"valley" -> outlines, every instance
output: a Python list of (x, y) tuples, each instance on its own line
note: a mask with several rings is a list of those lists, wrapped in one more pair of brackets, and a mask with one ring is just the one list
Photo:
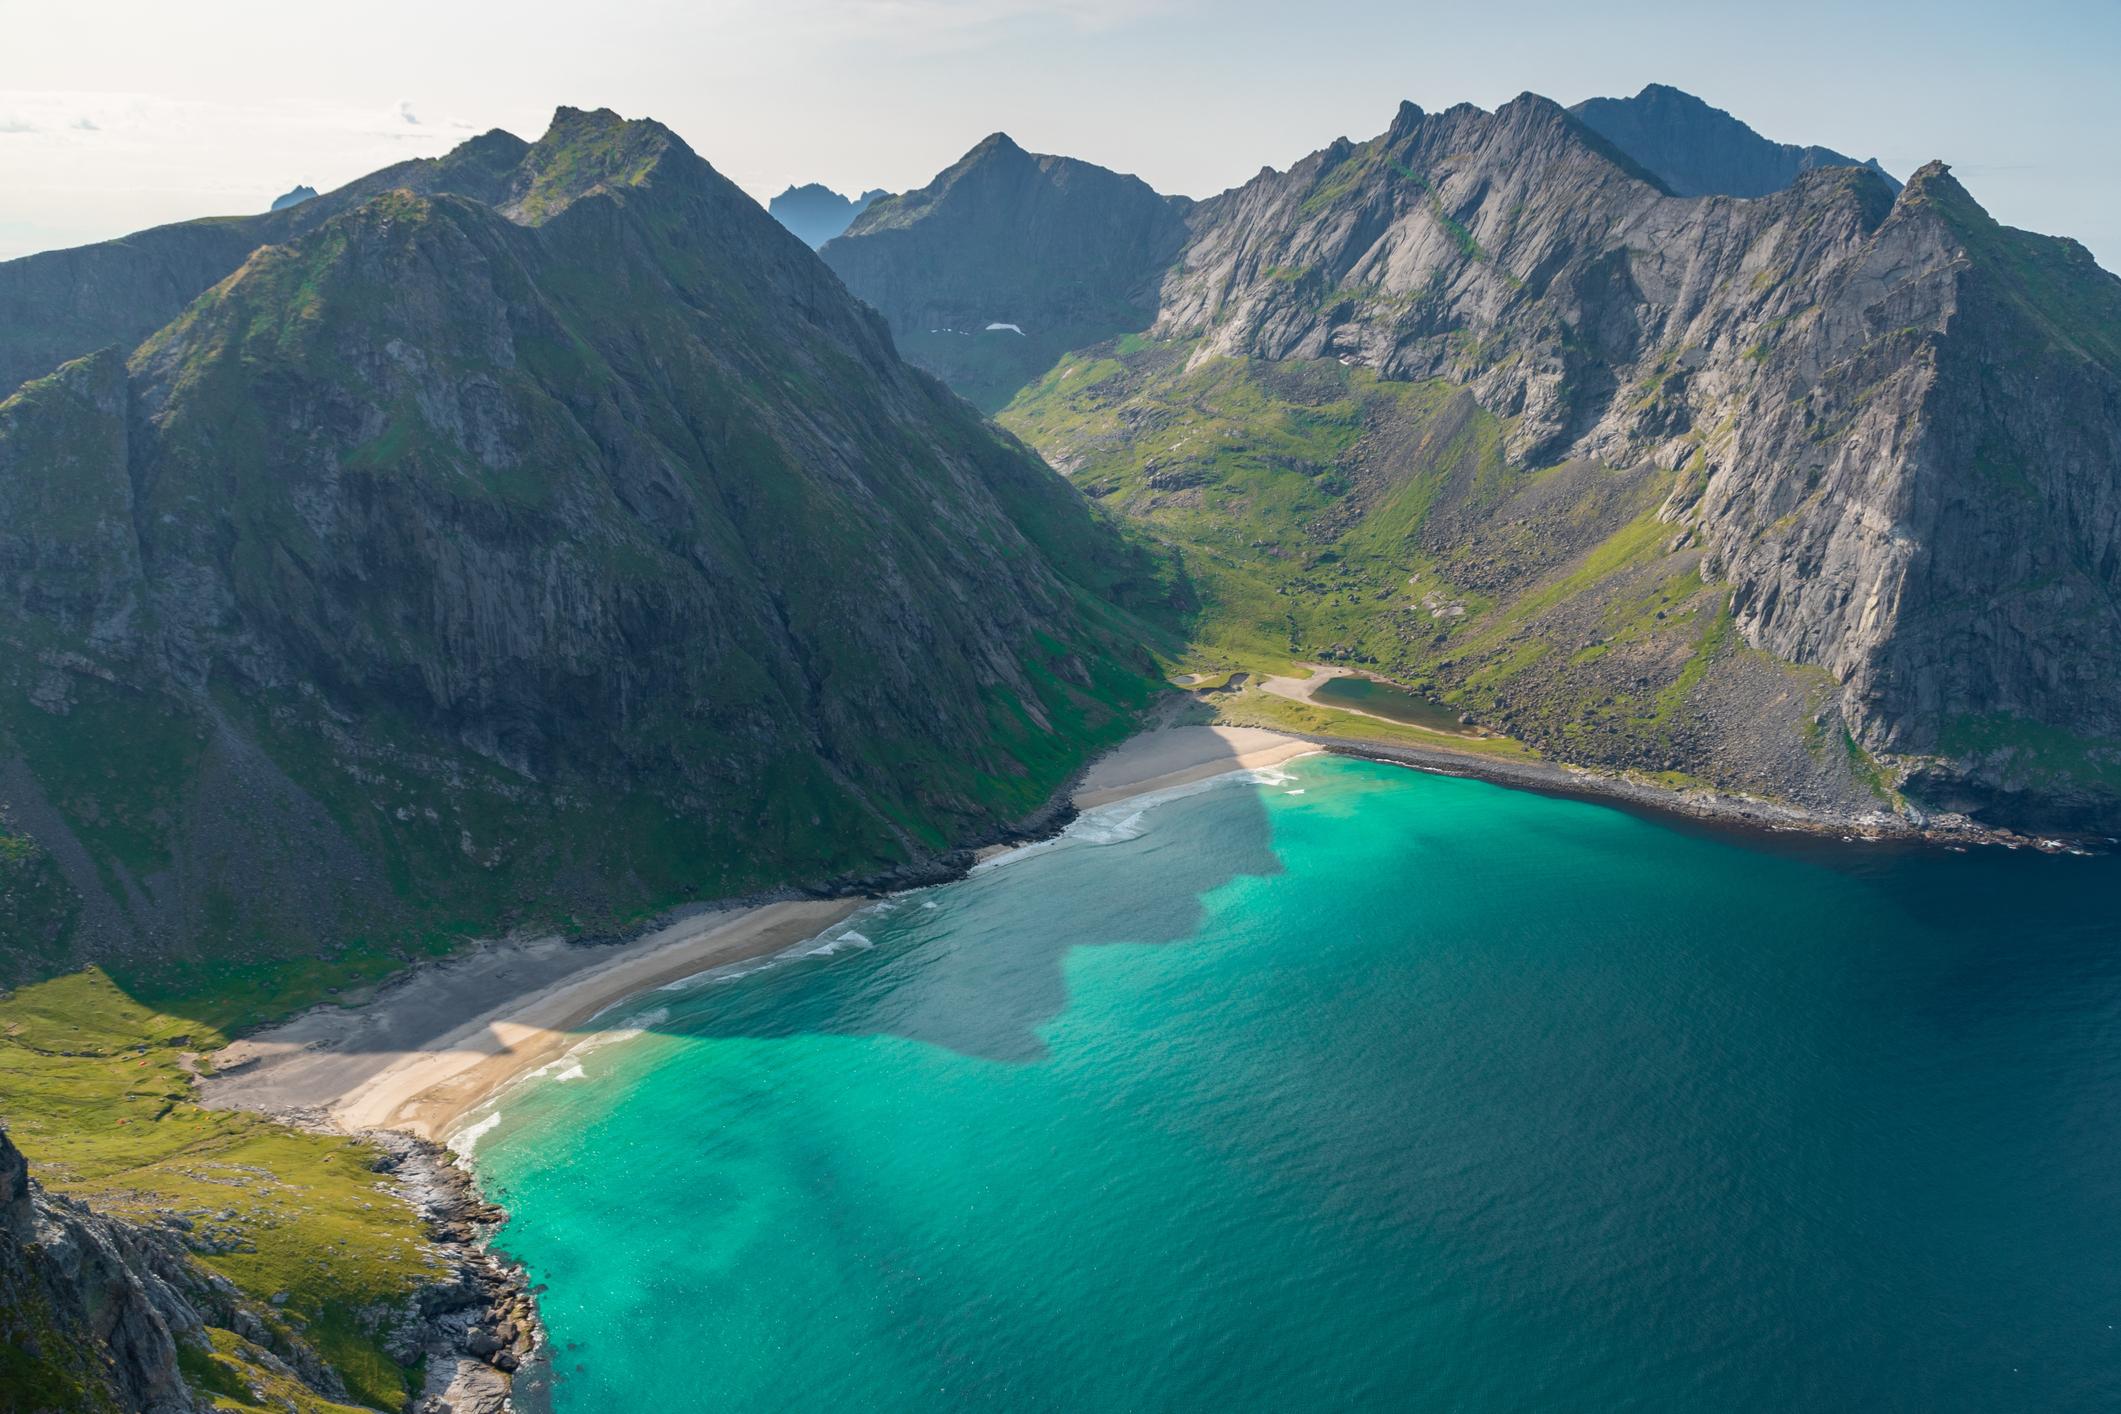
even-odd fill
[[(1942, 161), (1897, 176), (1831, 148), (1773, 142), (1689, 93), (1653, 84), (1633, 98), (1398, 108), (1389, 125), (1197, 199), (993, 132), (925, 184), (895, 193), (790, 185), (767, 211), (662, 122), (562, 106), (535, 142), (496, 129), (299, 200), (0, 263), (0, 1327), (0, 1409), (500, 1412), (666, 1386), (583, 1291), (643, 1289), (640, 1274), (538, 1266), (657, 1242), (566, 1196), (610, 1180), (571, 1158), (578, 1136), (628, 1132), (578, 1062), (603, 1044), (652, 1110), (636, 1146), (739, 1144), (664, 1214), (688, 1300), (761, 1259), (776, 1193), (835, 1222), (882, 1350), (911, 1308), (889, 1253), (946, 1268), (909, 1175), (925, 1082), (1086, 1135), (1138, 1111), (1181, 1135), (1203, 1114), (1157, 1089), (1168, 1069), (1235, 1114), (1245, 1093), (1078, 1028), (1209, 1017), (1339, 1079), (1390, 1053), (1401, 1113), (1448, 1131), (1514, 1072), (1454, 1073), (1423, 1027), (1461, 1006), (1453, 1033), (1585, 1081), (1564, 1049), (1592, 963), (1544, 953), (1591, 896), (1620, 996), (1651, 994), (1675, 1037), (1692, 1013), (1656, 980), (1689, 966), (1752, 1053), (1703, 1048), (1639, 1078), (1721, 1126), (1788, 1056), (1766, 1013), (1843, 1035), (1840, 997), (1788, 997), (1747, 970), (1786, 954), (1823, 979), (1856, 967), (1809, 944), (1868, 918), (1891, 965), (1944, 993), (1988, 959), (2002, 904), (1935, 919), (1923, 902), (1991, 876), (2038, 895), (2039, 926), (2073, 946), (2099, 931), (2097, 879), (2050, 859), (2121, 832), (2121, 283), (2076, 243), (1999, 224)], [(1283, 1193), (1400, 1192), (1393, 1164), (1323, 1179), (1258, 1135), (1223, 1175), (1233, 1227), (1258, 1232)], [(1772, 913), (1778, 877), (1818, 894), (1738, 961), (1701, 944), (1693, 868)], [(973, 1302), (914, 1320), (1022, 1361), (978, 1388), (1023, 1396), (1038, 1340)], [(521, 1253), (466, 1173), (488, 1132), (527, 1199)], [(1338, 1029), (1292, 1042), (1268, 982), (1315, 967)], [(841, 1208), (804, 1185), (837, 1165), (836, 1133), (898, 1206)], [(2097, 1065), (2102, 1041), (2063, 981), (2023, 1013)], [(1317, 959), (1355, 945), (1408, 1002), (1384, 1017)], [(1551, 1021), (1527, 1045), (1485, 1000), (1494, 978), (1522, 978)], [(1865, 1182), (1757, 1169), (1867, 1223)], [(910, 1409), (935, 1375), (919, 1342), (874, 1386)], [(1043, 1214), (1068, 1207), (1028, 1163), (986, 1189)], [(711, 1075), (725, 1125), (703, 1138), (671, 1076)], [(1495, 949), (1482, 976), (1435, 977), (1434, 936)], [(1883, 1069), (1791, 1044), (1827, 1083), (1858, 1093)], [(1052, 1066), (1126, 1086), (1127, 1102), (1080, 1109)], [(1500, 1365), (1451, 1371), (1436, 1389), (1522, 1395)], [(775, 1372), (726, 1344), (719, 1373), (762, 1400)], [(860, 1407), (859, 1348), (807, 1388)], [(1974, 1055), (1950, 1079), (1977, 1106), (2000, 1080)], [(1186, 1345), (1185, 1386), (1205, 1400), (1218, 1372)], [(1160, 1138), (1145, 1147), (1184, 1184), (1202, 1171)], [(1668, 1295), (1655, 1280), (1629, 1293), (1645, 1330)], [(783, 1329), (767, 1301), (715, 1329)], [(1109, 1395), (1094, 1361), (1053, 1376)], [(993, 1152), (1063, 1152), (1011, 1130)]]

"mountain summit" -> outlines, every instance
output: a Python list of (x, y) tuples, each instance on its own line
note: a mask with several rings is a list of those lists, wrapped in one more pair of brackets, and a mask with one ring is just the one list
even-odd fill
[(1494, 110), (1401, 108), (1389, 130), (1366, 142), (1341, 141), (1189, 209), (1185, 246), (1161, 271), (1156, 317), (1141, 337), (1071, 353), (1017, 398), (1001, 419), (1108, 504), (1184, 550), (1205, 607), (1194, 636), (1224, 652), (1339, 658), (1413, 683), (1561, 759), (1738, 789), (1840, 816), (1952, 809), (2019, 826), (2111, 828), (2121, 802), (2121, 285), (2076, 244), (1999, 226), (1938, 163), (1900, 189), (1871, 167), (1814, 164), (1762, 197), (1674, 195), (1703, 175), (1657, 162), (1530, 93)]
[(909, 358), (943, 375), (981, 406), (996, 407), (1028, 377), (1065, 350), (1146, 325), (1154, 310), (1156, 281), (1185, 241), (1187, 199), (1161, 196), (1139, 179), (1069, 158), (1028, 153), (1002, 132), (986, 137), (924, 188), (878, 201), (820, 253), (853, 292), (882, 312)]
[(847, 198), (817, 183), (791, 186), (772, 199), (768, 207), (769, 213), (815, 250), (843, 232), (851, 221), (870, 205), (889, 194), (880, 189), (866, 191), (856, 198)]
[(1824, 147), (1778, 143), (1764, 137), (1727, 112), (1675, 87), (1652, 83), (1630, 99), (1596, 98), (1577, 104), (1569, 111), (1655, 175), (1675, 195), (1763, 196), (1788, 188), (1802, 173), (1828, 167), (1865, 166), (1879, 173), (1895, 191), (1900, 185), (1873, 159), (1861, 161)]
[(173, 955), (265, 960), (544, 920), (580, 931), (772, 883), (887, 872), (1037, 808), (1090, 748), (1120, 732), (1146, 681), (1107, 601), (1134, 563), (1077, 496), (1034, 457), (894, 355), (887, 332), (796, 239), (660, 124), (567, 108), (505, 171), (480, 164), (479, 194), (398, 188), (308, 203), (336, 214), (249, 256), (129, 353), (109, 348), (65, 364), (0, 406), (0, 805), (26, 842), (0, 862), (56, 900), (0, 961), (14, 975), (91, 955), (142, 972)]

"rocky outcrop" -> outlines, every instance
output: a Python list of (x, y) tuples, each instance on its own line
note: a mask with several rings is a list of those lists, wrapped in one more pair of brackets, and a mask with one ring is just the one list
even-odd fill
[(269, 211), (277, 212), (313, 199), (318, 196), (317, 190), (309, 186), (299, 184), (271, 202)]
[(506, 1219), (506, 1212), (482, 1198), (469, 1175), (436, 1146), (392, 1131), (376, 1131), (364, 1137), (382, 1151), (381, 1164), (397, 1178), (399, 1189), (421, 1214), (430, 1237), (447, 1257), (453, 1275), (421, 1290), (393, 1317), (393, 1354), (406, 1367), (423, 1364), (427, 1376), (411, 1407), (411, 1414), (496, 1414), (509, 1408), (518, 1376), (542, 1374), (545, 1335), (523, 1268), (491, 1251), (487, 1244)]
[(192, 1266), (174, 1236), (97, 1216), (73, 1200), (44, 1193), (29, 1175), (26, 1160), (0, 1128), (0, 1348), (0, 1382), (9, 1408), (105, 1410), (144, 1414), (188, 1414), (197, 1407), (179, 1366), (180, 1346), (204, 1346), (204, 1328), (195, 1301), (226, 1304), (225, 1290)]
[(1761, 136), (1742, 121), (1692, 95), (1664, 84), (1648, 84), (1633, 98), (1593, 98), (1573, 106), (1569, 112), (1644, 168), (1669, 192), (1682, 196), (1723, 195), (1755, 197), (1786, 189), (1805, 173), (1828, 167), (1867, 167), (1880, 174), (1895, 191), (1900, 185), (1873, 159), (1862, 161), (1821, 146), (1778, 143)]
[[(342, 1404), (349, 1398), (341, 1377), (283, 1322), (191, 1258), (204, 1240), (184, 1218), (168, 1214), (158, 1223), (132, 1223), (101, 1215), (75, 1199), (47, 1192), (30, 1178), (25, 1158), (0, 1128), (0, 1402), (7, 1409), (109, 1410), (114, 1414), (190, 1414), (214, 1403), (186, 1380), (216, 1366), (214, 1334), (225, 1354), (218, 1378), (280, 1379)], [(368, 1135), (401, 1192), (420, 1214), (445, 1275), (416, 1291), (400, 1309), (370, 1312), (363, 1318), (388, 1333), (388, 1349), (404, 1366), (424, 1365), (427, 1385), (414, 1397), (413, 1414), (498, 1414), (509, 1407), (516, 1374), (542, 1359), (543, 1332), (524, 1272), (486, 1247), (506, 1213), (481, 1199), (469, 1178), (433, 1145), (394, 1133)]]
[(880, 189), (871, 189), (851, 199), (816, 183), (791, 186), (769, 201), (768, 213), (814, 250), (844, 232), (852, 221), (871, 205), (890, 194)]
[[(1050, 469), (894, 355), (887, 332), (803, 246), (664, 128), (568, 109), (484, 201), (395, 190), (353, 206), (294, 241), (265, 247), (126, 359), (107, 351), (70, 364), (0, 407), (0, 761), (11, 817), (64, 871), (82, 901), (75, 955), (151, 959), (270, 940), (298, 955), (354, 937), (409, 936), (443, 916), (495, 931), (540, 916), (582, 931), (684, 900), (887, 868), (1024, 813), (1125, 718), (1147, 688), (1142, 659), (1109, 617), (1139, 562)], [(73, 764), (117, 735), (139, 756), (138, 771), (81, 773)]]

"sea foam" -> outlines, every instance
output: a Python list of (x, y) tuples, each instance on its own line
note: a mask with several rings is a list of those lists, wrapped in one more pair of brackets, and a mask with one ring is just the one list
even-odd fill
[(446, 1146), (460, 1157), (470, 1159), (479, 1140), (499, 1125), (502, 1117), (500, 1111), (495, 1111), (455, 1134), (446, 1141)]

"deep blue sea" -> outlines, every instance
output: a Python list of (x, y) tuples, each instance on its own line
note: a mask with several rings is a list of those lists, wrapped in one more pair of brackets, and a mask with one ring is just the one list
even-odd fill
[(515, 1216), (500, 1239), (544, 1284), (558, 1410), (1342, 1410), (1968, 1411), (2121, 1409), (2121, 860), (1745, 840), (1580, 803), (1346, 759), (1313, 758), (1188, 794), (1094, 811), (1065, 836), (949, 886), (888, 900), (791, 956), (643, 998), (622, 1030), (502, 1097), (475, 1150), (482, 1176)]

